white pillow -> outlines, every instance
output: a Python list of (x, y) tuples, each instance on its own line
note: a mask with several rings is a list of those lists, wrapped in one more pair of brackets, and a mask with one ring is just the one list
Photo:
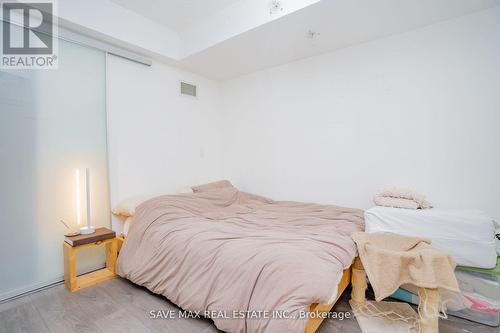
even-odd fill
[(183, 187), (178, 189), (177, 188), (176, 194), (188, 194), (193, 193), (193, 190), (189, 187)]
[(151, 195), (144, 195), (140, 196), (137, 196), (128, 198), (121, 201), (117, 203), (117, 204), (112, 211), (113, 214), (119, 216), (127, 217), (131, 217), (135, 215), (135, 210), (137, 206), (149, 199), (153, 197), (155, 197)]
[(219, 181), (190, 187), (194, 193), (206, 192), (208, 191), (217, 190), (223, 188), (232, 188), (234, 187), (230, 181), (226, 180), (221, 180)]
[[(112, 213), (117, 216), (130, 217), (134, 216), (136, 207), (142, 203), (156, 196), (157, 195), (141, 195), (132, 197), (119, 201), (116, 205), (112, 210)], [(193, 193), (192, 188), (185, 187), (177, 190), (176, 193), (181, 194)]]
[(124, 223), (123, 228), (123, 232), (122, 232), (125, 237), (127, 236), (129, 231), (130, 225), (133, 220), (133, 217), (127, 217)]

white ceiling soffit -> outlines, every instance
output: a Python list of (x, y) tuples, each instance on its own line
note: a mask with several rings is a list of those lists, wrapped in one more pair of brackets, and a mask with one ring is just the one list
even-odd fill
[[(315, 3), (321, 0), (140, 0), (110, 0), (114, 5), (118, 5), (155, 23), (161, 25), (166, 29), (176, 32), (180, 41), (178, 56), (173, 59), (179, 60), (217, 44), (225, 40), (287, 15)], [(271, 5), (276, 2), (277, 10), (271, 11)], [(169, 41), (165, 39), (164, 43)]]
[(241, 0), (201, 20), (186, 30), (180, 33), (180, 38), (182, 42), (181, 49), (181, 59), (189, 56), (219, 43), (265, 24), (284, 17), (289, 14), (305, 8), (321, 0)]
[[(343, 48), (348, 46), (407, 31), (434, 23), (488, 8), (500, 4), (500, 0), (332, 0), (323, 0), (317, 3), (233, 37), (190, 56), (180, 61), (181, 67), (213, 79), (222, 80), (296, 60)], [(309, 32), (320, 33), (312, 38)]]
[[(321, 0), (84, 0), (60, 0), (58, 7), (59, 22), (65, 28), (96, 38), (102, 39), (104, 35), (106, 41), (117, 45), (135, 45), (138, 52), (167, 62), (178, 61), (221, 42), (308, 6)], [(273, 2), (278, 2), (278, 10), (274, 11), (270, 9)]]
[(179, 32), (184, 31), (195, 25), (203, 19), (216, 13), (224, 8), (230, 6), (240, 0), (111, 0), (111, 1), (151, 20), (163, 25), (172, 30)]
[(166, 59), (180, 59), (181, 42), (178, 33), (158, 23), (144, 17), (115, 3), (108, 0), (58, 0), (57, 7), (58, 23), (64, 28), (92, 38), (98, 39), (119, 47), (125, 47), (129, 50), (147, 56), (156, 54)]

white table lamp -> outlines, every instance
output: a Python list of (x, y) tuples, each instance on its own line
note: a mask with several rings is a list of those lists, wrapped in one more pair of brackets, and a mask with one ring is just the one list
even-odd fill
[[(95, 232), (95, 228), (91, 224), (91, 218), (90, 195), (90, 169), (86, 168), (85, 178), (86, 188), (86, 199), (87, 225), (80, 228), (80, 234), (90, 234)], [(79, 169), (76, 169), (76, 173), (75, 177), (76, 183), (76, 200), (77, 220), (77, 224), (81, 226), (82, 220), (81, 212), (80, 183), (80, 174)]]

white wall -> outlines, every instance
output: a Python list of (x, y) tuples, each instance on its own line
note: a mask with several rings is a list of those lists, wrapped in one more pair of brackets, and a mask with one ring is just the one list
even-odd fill
[[(214, 82), (174, 68), (155, 62), (150, 68), (109, 54), (107, 71), (108, 79), (108, 136), (111, 194), (112, 207), (119, 200), (132, 196), (144, 194), (172, 193), (186, 186), (215, 180), (220, 177), (221, 145), (219, 131), (220, 118), (219, 105), (220, 97), (218, 84)], [(180, 95), (180, 80), (197, 84), (198, 98), (193, 98)]]
[[(392, 186), (413, 188), (426, 194), (437, 207), (478, 207), (500, 220), (500, 180), (497, 172), (500, 162), (497, 145), (500, 140), (500, 9), (496, 8), (420, 29), (252, 74), (220, 84), (159, 63), (147, 67), (113, 56), (108, 59), (108, 125), (111, 195), (112, 206), (120, 199), (139, 194), (172, 192), (191, 184), (227, 178), (243, 189), (281, 199), (313, 201), (368, 208), (375, 191)], [(197, 83), (200, 97), (196, 100), (180, 96), (178, 84), (181, 79)]]
[(224, 174), (242, 189), (271, 196), (275, 198), (323, 202), (365, 208), (372, 206), (372, 196), (378, 190), (393, 186), (412, 188), (426, 194), (437, 207), (461, 207), (480, 208), (500, 220), (500, 157), (498, 145), (500, 141), (500, 9), (496, 8), (413, 31), (248, 75), (223, 83), (224, 155)]

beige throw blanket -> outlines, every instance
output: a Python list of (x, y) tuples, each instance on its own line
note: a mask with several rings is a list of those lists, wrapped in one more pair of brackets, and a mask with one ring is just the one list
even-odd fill
[(394, 293), (402, 284), (410, 284), (424, 288), (439, 288), (459, 293), (458, 283), (454, 274), (455, 263), (446, 253), (432, 247), (429, 241), (421, 238), (409, 237), (391, 233), (371, 233), (357, 232), (351, 236), (357, 244), (359, 255), (371, 285), (375, 293), (376, 301), (380, 301)]
[[(191, 194), (160, 196), (137, 206), (135, 218), (118, 258), (117, 271), (119, 275), (162, 295), (186, 310), (199, 311), (220, 311), (224, 316), (212, 318), (219, 329), (229, 332), (289, 332), (304, 333), (307, 318), (300, 318), (300, 314), (306, 314), (312, 303), (328, 303), (333, 301), (344, 269), (350, 266), (356, 254), (356, 246), (349, 235), (364, 228), (362, 210), (332, 206), (291, 202), (278, 202), (238, 191), (235, 187), (224, 187), (207, 191), (205, 187), (197, 187), (197, 193)], [(257, 311), (281, 311), (277, 315), (287, 313), (288, 319), (274, 319), (272, 313), (253, 319), (248, 317)], [(233, 311), (243, 311), (243, 316), (234, 316)]]
[(374, 203), (379, 206), (392, 207), (396, 208), (417, 209), (421, 209), (432, 208), (431, 203), (426, 200), (425, 196), (422, 195), (411, 190), (403, 189), (389, 189), (391, 190), (386, 190), (379, 193), (374, 196)]

